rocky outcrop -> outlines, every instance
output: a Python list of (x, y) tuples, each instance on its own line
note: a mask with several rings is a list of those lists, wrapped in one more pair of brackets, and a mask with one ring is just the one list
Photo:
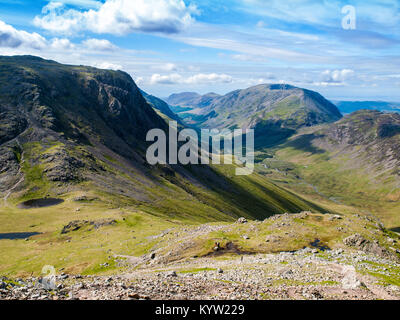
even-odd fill
[(117, 223), (117, 221), (113, 219), (102, 219), (104, 220), (90, 221), (82, 221), (78, 220), (72, 221), (70, 223), (63, 227), (61, 234), (66, 234), (75, 231), (77, 231), (86, 226), (92, 226), (96, 229), (99, 229), (100, 227), (109, 226), (113, 225)]
[(368, 240), (359, 234), (355, 234), (353, 235), (348, 237), (343, 240), (343, 243), (348, 246), (356, 249), (382, 257), (387, 258), (393, 257), (393, 255), (388, 251), (385, 248), (381, 247), (377, 241), (372, 241)]

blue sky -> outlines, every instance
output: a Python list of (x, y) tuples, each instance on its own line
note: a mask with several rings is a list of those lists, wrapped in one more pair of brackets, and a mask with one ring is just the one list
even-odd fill
[[(70, 0), (46, 1), (0, 0), (0, 55), (32, 54), (70, 64), (81, 64), (113, 69), (121, 69), (130, 73), (139, 86), (150, 93), (163, 97), (175, 92), (188, 91), (224, 93), (262, 83), (286, 83), (318, 91), (329, 99), (400, 101), (400, 0), (369, 1), (365, 0), (293, 0), (289, 1), (273, 0), (153, 0)], [(343, 29), (342, 21), (346, 14), (342, 12), (343, 7), (351, 5), (355, 10), (355, 30)]]

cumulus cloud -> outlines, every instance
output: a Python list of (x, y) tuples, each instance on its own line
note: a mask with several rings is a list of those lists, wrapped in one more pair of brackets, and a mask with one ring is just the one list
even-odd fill
[(29, 33), (25, 31), (18, 30), (0, 20), (0, 47), (8, 47), (13, 48), (26, 47), (36, 49), (42, 49), (47, 46), (47, 42), (45, 38), (40, 35), (36, 33)]
[(75, 45), (70, 42), (70, 40), (63, 38), (55, 38), (51, 40), (50, 45), (51, 48), (57, 50), (67, 50), (74, 49), (75, 47)]
[(156, 68), (164, 71), (168, 71), (170, 72), (179, 70), (178, 69), (178, 68), (175, 64), (171, 63), (166, 63), (166, 64), (158, 66), (153, 66)]
[(158, 74), (154, 74), (151, 76), (150, 83), (153, 84), (172, 84), (181, 83), (183, 79), (184, 78), (180, 75), (178, 74), (162, 75)]
[(83, 46), (87, 48), (87, 49), (101, 51), (112, 51), (117, 49), (117, 47), (109, 41), (104, 39), (89, 39), (82, 42)]
[(69, 39), (63, 38), (59, 38), (47, 39), (37, 33), (30, 33), (22, 30), (18, 30), (0, 20), (0, 47), (18, 49), (23, 49), (28, 52), (33, 50), (40, 51), (48, 50), (55, 51), (70, 51), (75, 49), (91, 51), (113, 51), (119, 48), (109, 41), (104, 39), (89, 39), (84, 41), (80, 44), (73, 44)]
[(167, 75), (153, 74), (150, 80), (150, 84), (199, 84), (222, 83), (230, 83), (234, 80), (231, 76), (224, 74), (220, 74), (212, 73), (208, 74), (200, 73), (186, 78), (180, 74), (174, 73), (173, 74)]
[(190, 77), (186, 80), (186, 83), (192, 84), (207, 83), (231, 83), (233, 80), (231, 76), (224, 74), (215, 74), (217, 73), (205, 74), (201, 73)]
[(92, 9), (85, 11), (81, 11), (73, 9), (67, 9), (62, 2), (51, 2), (43, 8), (41, 16), (35, 17), (34, 24), (38, 27), (54, 32), (69, 34), (84, 30), (86, 30), (96, 33), (104, 33), (120, 35), (127, 34), (134, 32), (143, 32), (176, 33), (180, 31), (193, 20), (192, 15), (198, 12), (194, 6), (187, 6), (183, 0), (107, 0), (97, 9)]
[(354, 75), (354, 71), (350, 69), (344, 69), (340, 70), (327, 70), (322, 73), (322, 78), (323, 82), (330, 83), (341, 83), (347, 80), (353, 76)]

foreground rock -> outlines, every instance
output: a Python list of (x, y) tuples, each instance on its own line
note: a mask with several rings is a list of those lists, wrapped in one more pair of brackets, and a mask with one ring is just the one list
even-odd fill
[(15, 300), (119, 300), (162, 299), (301, 299), (309, 300), (336, 299), (352, 300), (400, 299), (400, 287), (396, 285), (385, 285), (371, 274), (379, 274), (383, 277), (393, 277), (392, 270), (398, 270), (400, 265), (390, 260), (363, 253), (358, 253), (336, 250), (324, 253), (307, 248), (291, 253), (263, 254), (241, 257), (229, 260), (218, 260), (206, 258), (183, 262), (164, 268), (144, 269), (117, 276), (73, 276), (61, 275), (55, 278), (55, 290), (45, 290), (41, 284), (44, 280), (36, 278), (13, 280), (1, 277), (0, 286), (0, 298)]

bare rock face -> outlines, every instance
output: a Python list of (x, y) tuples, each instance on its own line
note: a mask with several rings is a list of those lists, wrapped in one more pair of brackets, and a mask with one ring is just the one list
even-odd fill
[(17, 156), (13, 149), (8, 147), (0, 147), (0, 192), (4, 192), (13, 186), (17, 182), (19, 178), (19, 168), (20, 168)]
[(113, 225), (117, 223), (117, 221), (113, 219), (102, 219), (104, 220), (90, 221), (83, 221), (79, 220), (71, 221), (71, 222), (62, 228), (61, 234), (66, 234), (75, 231), (77, 231), (86, 226), (92, 226), (96, 229), (97, 229), (101, 227)]
[(3, 109), (0, 105), (0, 145), (15, 138), (27, 128), (28, 124), (27, 120), (16, 112), (7, 110), (1, 110)]
[[(102, 173), (96, 159), (102, 152), (101, 148), (107, 148), (126, 158), (137, 160), (146, 149), (145, 135), (151, 128), (164, 128), (165, 123), (145, 100), (131, 77), (126, 72), (103, 70), (90, 67), (69, 66), (31, 56), (19, 56), (17, 57), (0, 57), (0, 193), (7, 194), (11, 191), (20, 191), (14, 188), (25, 174), (24, 168), (35, 170), (36, 175), (53, 182), (57, 182), (60, 186), (85, 180), (95, 171)], [(29, 187), (29, 176), (24, 182), (17, 187)], [(88, 146), (94, 146), (89, 152), (84, 149)], [(89, 153), (91, 158), (85, 158), (84, 152)], [(77, 151), (77, 146), (86, 146)]]
[(350, 247), (356, 248), (356, 249), (382, 257), (387, 258), (392, 257), (392, 254), (388, 251), (380, 246), (376, 241), (372, 242), (359, 234), (355, 234), (353, 235), (348, 237), (343, 240), (344, 244)]
[(81, 180), (82, 178), (78, 170), (86, 165), (83, 162), (71, 156), (65, 150), (61, 150), (51, 154), (43, 154), (41, 158), (43, 163), (48, 165), (44, 172), (50, 181), (58, 181), (65, 182)]

